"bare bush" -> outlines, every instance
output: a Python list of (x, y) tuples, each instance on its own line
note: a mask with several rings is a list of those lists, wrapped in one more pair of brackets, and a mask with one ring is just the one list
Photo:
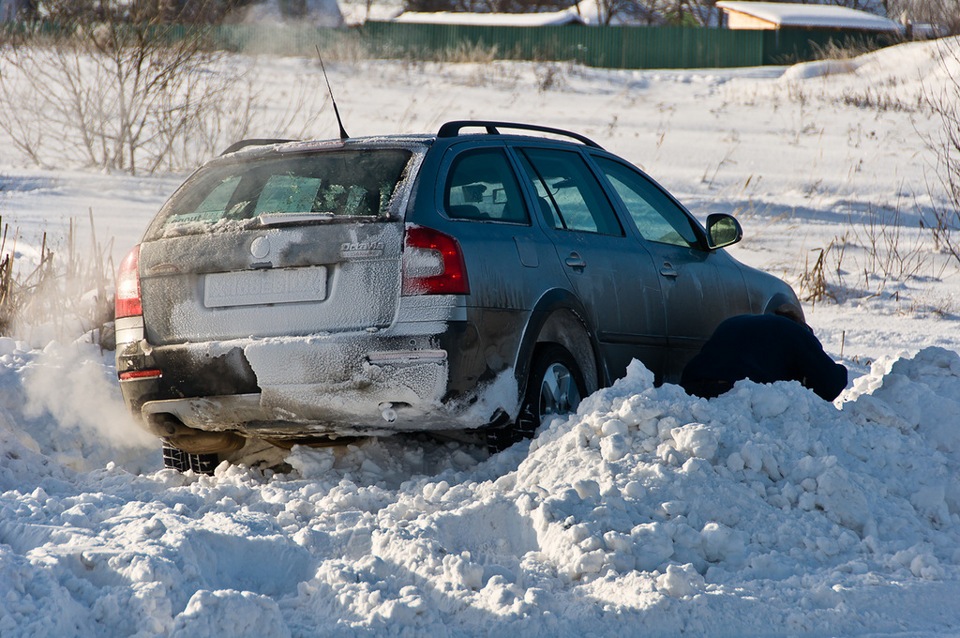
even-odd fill
[(815, 304), (826, 300), (842, 303), (851, 298), (863, 299), (891, 294), (900, 302), (900, 292), (910, 280), (940, 280), (949, 262), (937, 253), (925, 229), (907, 224), (899, 205), (892, 209), (869, 206), (858, 219), (851, 216), (844, 234), (834, 237), (826, 247), (815, 249), (805, 257), (803, 267), (797, 281), (798, 296), (803, 300)]
[(545, 62), (537, 64), (534, 70), (538, 92), (543, 93), (552, 90), (561, 90), (565, 89), (567, 85), (565, 77), (564, 67), (557, 63)]
[[(89, 26), (78, 25), (69, 31), (46, 39), (27, 34), (0, 50), (0, 128), (12, 139), (14, 146), (37, 164), (44, 165), (66, 161), (102, 168), (137, 173), (172, 167), (174, 145), (189, 139), (237, 79), (221, 69), (211, 72), (223, 55), (207, 49), (202, 29), (187, 31), (155, 23), (131, 24), (116, 20)], [(195, 164), (196, 157), (182, 158), (186, 164)], [(48, 131), (57, 131), (55, 138), (44, 133)]]
[(865, 220), (858, 224), (850, 224), (853, 231), (854, 241), (864, 247), (866, 254), (862, 268), (880, 278), (881, 284), (889, 280), (903, 280), (927, 274), (938, 279), (945, 266), (935, 264), (921, 234), (917, 233), (911, 238), (906, 228), (899, 204), (892, 211), (870, 208)]
[(104, 0), (32, 0), (24, 4), (20, 17), (27, 20), (45, 19), (52, 22), (61, 23), (77, 21), (89, 22), (107, 19), (121, 19), (131, 21), (151, 20), (182, 24), (211, 24), (220, 22), (233, 10), (253, 3), (256, 0), (162, 0), (155, 2), (131, 2)]

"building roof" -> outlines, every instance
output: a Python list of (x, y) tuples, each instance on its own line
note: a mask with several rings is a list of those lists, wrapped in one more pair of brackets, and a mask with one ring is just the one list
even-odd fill
[(394, 18), (394, 22), (484, 26), (511, 26), (524, 27), (555, 26), (584, 22), (576, 13), (566, 10), (556, 12), (511, 14), (505, 13), (445, 12), (405, 12)]
[(889, 19), (869, 13), (835, 5), (801, 4), (782, 2), (764, 2), (729, 0), (722, 0), (715, 5), (725, 11), (745, 14), (774, 24), (778, 27), (801, 27), (840, 28), (875, 31), (902, 31), (901, 25)]

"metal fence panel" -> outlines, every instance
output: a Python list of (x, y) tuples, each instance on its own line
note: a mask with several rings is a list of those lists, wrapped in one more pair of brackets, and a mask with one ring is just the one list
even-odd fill
[(465, 51), (472, 47), (486, 48), (495, 51), (496, 57), (506, 59), (573, 61), (591, 66), (613, 68), (684, 68), (742, 66), (762, 64), (764, 41), (760, 32), (678, 27), (601, 27), (578, 25), (535, 27), (508, 27), (420, 24), (385, 22), (369, 22), (360, 30), (374, 54), (385, 56), (441, 57), (454, 51)]
[(781, 65), (816, 59), (832, 48), (849, 50), (854, 52), (874, 50), (894, 44), (901, 39), (899, 35), (886, 33), (872, 33), (831, 29), (812, 29), (784, 28), (779, 30), (764, 32), (764, 48), (763, 65)]

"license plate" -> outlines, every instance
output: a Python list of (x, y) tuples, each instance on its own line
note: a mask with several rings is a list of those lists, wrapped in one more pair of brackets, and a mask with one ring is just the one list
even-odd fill
[(208, 274), (204, 276), (204, 306), (208, 308), (322, 301), (326, 298), (327, 288), (326, 276), (327, 268), (322, 266), (301, 268), (271, 269)]

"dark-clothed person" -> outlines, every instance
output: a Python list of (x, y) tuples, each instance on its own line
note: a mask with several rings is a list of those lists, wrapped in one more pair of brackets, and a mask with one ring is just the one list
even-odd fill
[(688, 393), (706, 398), (712, 398), (729, 390), (737, 380), (748, 379), (757, 383), (770, 383), (786, 380), (798, 381), (828, 402), (834, 400), (847, 385), (847, 369), (842, 365), (834, 362), (824, 351), (821, 344), (809, 327), (800, 321), (775, 314), (735, 316), (721, 323), (699, 353), (687, 365), (682, 374), (681, 384)]

